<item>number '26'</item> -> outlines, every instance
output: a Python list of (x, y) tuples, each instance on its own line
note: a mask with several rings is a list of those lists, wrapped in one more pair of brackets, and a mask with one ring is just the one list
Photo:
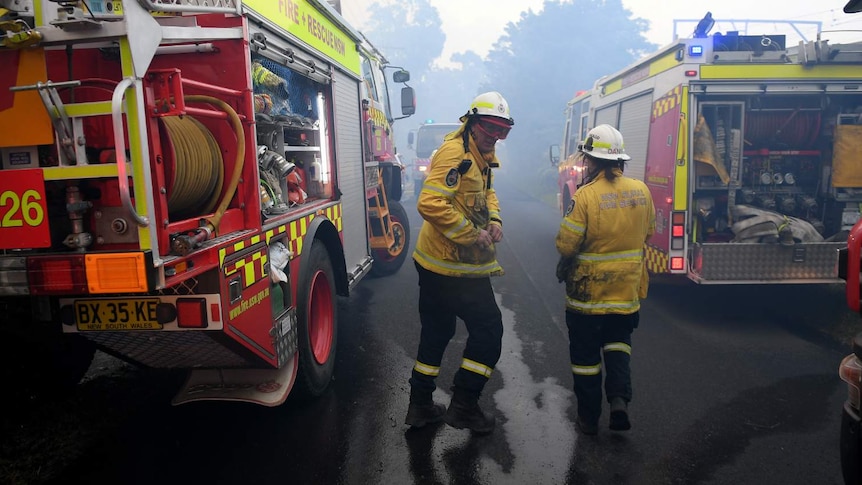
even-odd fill
[(0, 227), (7, 228), (24, 226), (25, 222), (28, 226), (39, 226), (43, 222), (44, 216), (44, 210), (39, 202), (41, 199), (40, 193), (35, 190), (31, 189), (25, 191), (20, 197), (16, 192), (10, 191), (5, 191), (0, 194), (0, 207), (9, 207), (8, 211), (4, 214), (0, 220)]

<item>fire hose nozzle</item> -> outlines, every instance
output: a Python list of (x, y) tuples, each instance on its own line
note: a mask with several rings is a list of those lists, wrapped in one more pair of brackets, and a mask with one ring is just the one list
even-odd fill
[(207, 227), (202, 227), (191, 232), (174, 236), (171, 241), (171, 251), (175, 254), (181, 256), (185, 256), (193, 251), (204, 241), (210, 238), (211, 232)]

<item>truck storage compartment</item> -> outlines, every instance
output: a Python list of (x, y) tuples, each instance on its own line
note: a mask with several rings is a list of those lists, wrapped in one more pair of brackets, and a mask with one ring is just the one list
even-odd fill
[[(846, 231), (859, 217), (858, 204), (862, 198), (862, 165), (853, 162), (854, 139), (850, 134), (860, 122), (859, 112), (862, 100), (858, 94), (832, 94), (828, 88), (814, 94), (770, 94), (768, 87), (763, 95), (703, 97), (698, 104), (697, 121), (692, 143), (694, 164), (693, 185), (694, 220), (692, 243), (759, 243), (793, 245), (846, 240)], [(709, 259), (713, 251), (701, 246), (697, 251)], [(748, 251), (741, 251), (740, 256), (746, 258)]]

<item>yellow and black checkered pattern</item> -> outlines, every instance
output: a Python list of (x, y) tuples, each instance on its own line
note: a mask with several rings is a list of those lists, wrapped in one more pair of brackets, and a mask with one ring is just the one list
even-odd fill
[[(219, 252), (219, 264), (224, 267), (225, 274), (229, 275), (236, 271), (228, 272), (229, 268), (223, 264), (228, 257), (247, 248), (252, 247), (264, 241), (267, 245), (276, 237), (287, 232), (288, 236), (284, 242), (286, 247), (293, 253), (294, 257), (301, 255), (304, 237), (312, 220), (318, 216), (323, 216), (331, 221), (339, 233), (342, 231), (342, 207), (340, 203), (327, 207), (267, 231), (263, 234), (257, 234), (247, 239), (222, 248)], [(259, 259), (258, 253), (231, 263), (228, 266), (236, 265), (241, 266), (248, 264), (254, 258)], [(266, 247), (261, 252), (266, 253)], [(265, 253), (263, 263), (266, 263)]]
[(369, 109), (369, 119), (373, 122), (374, 126), (382, 127), (385, 133), (388, 133), (390, 127), (389, 122), (384, 112), (372, 106)]
[(652, 118), (654, 120), (669, 112), (682, 102), (682, 89), (680, 85), (671, 90), (653, 104)]
[(248, 288), (258, 281), (267, 276), (268, 249), (265, 246), (250, 256), (233, 261), (224, 266), (224, 273), (227, 278), (234, 274), (241, 271), (243, 274), (243, 282), (244, 288)]
[(669, 272), (668, 258), (668, 254), (653, 246), (647, 245), (645, 254), (647, 269), (654, 274)]

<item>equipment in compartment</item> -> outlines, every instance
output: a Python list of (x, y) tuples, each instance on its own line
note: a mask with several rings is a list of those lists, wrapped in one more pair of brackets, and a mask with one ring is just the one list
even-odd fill
[(252, 64), (255, 116), (258, 127), (259, 161), (261, 168), (261, 188), (262, 210), (265, 217), (281, 214), (308, 201), (330, 196), (332, 191), (332, 181), (329, 176), (329, 160), (325, 156), (327, 149), (325, 138), (325, 100), (322, 95), (322, 86), (284, 66), (262, 56), (254, 55)]
[[(831, 101), (819, 96), (758, 96), (739, 101), (718, 102), (706, 101), (699, 105), (699, 120), (694, 136), (695, 179), (694, 202), (698, 208), (709, 207), (709, 211), (698, 211), (699, 238), (706, 242), (724, 241), (767, 242), (803, 242), (820, 241), (842, 231), (842, 224), (834, 214), (839, 189), (830, 189), (829, 176), (833, 168), (826, 163), (832, 153), (833, 133), (837, 137), (839, 126), (827, 126), (824, 120), (836, 116), (828, 112)], [(771, 229), (746, 219), (759, 216)], [(726, 217), (726, 221), (718, 222), (719, 217)], [(837, 157), (835, 164), (842, 163)]]

